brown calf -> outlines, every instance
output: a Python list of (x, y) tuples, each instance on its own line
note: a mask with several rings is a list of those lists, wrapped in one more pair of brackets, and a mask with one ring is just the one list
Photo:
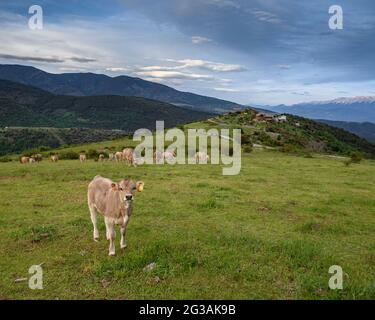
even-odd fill
[(99, 233), (97, 227), (97, 212), (103, 213), (106, 227), (106, 238), (110, 241), (109, 250), (109, 255), (111, 256), (115, 255), (115, 246), (114, 242), (115, 238), (114, 224), (120, 225), (121, 238), (120, 243), (121, 249), (126, 248), (125, 235), (126, 228), (133, 209), (133, 199), (136, 191), (142, 192), (144, 184), (142, 181), (134, 182), (130, 179), (122, 180), (117, 184), (109, 179), (100, 176), (96, 176), (90, 183), (88, 187), (88, 205), (94, 229), (93, 235), (96, 242), (99, 238)]

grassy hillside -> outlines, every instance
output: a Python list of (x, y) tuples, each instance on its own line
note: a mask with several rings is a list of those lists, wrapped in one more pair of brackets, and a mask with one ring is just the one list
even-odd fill
[(349, 122), (339, 121), (321, 120), (317, 120), (320, 122), (328, 124), (328, 125), (337, 127), (353, 133), (367, 140), (372, 143), (375, 143), (375, 123), (367, 122)]
[(252, 143), (259, 144), (280, 150), (286, 152), (310, 154), (308, 153), (326, 153), (333, 154), (348, 155), (354, 152), (360, 152), (370, 157), (375, 157), (375, 145), (362, 138), (342, 129), (334, 127), (301, 117), (291, 115), (287, 115), (287, 123), (266, 123), (254, 121), (255, 112), (250, 109), (241, 111), (218, 116), (204, 123), (204, 127), (208, 128), (217, 126), (222, 127), (241, 127), (243, 132), (243, 144), (250, 144)]
[(55, 95), (36, 88), (0, 79), (0, 127), (11, 126), (33, 127), (82, 128), (109, 129), (118, 129), (131, 132), (140, 128), (155, 128), (155, 120), (164, 120), (166, 127), (207, 118), (210, 114), (177, 107), (163, 102), (136, 97), (110, 96), (100, 96), (80, 97)]
[[(242, 170), (238, 176), (221, 176), (221, 166), (210, 165), (146, 166), (131, 168), (121, 163), (89, 161), (83, 164), (78, 161), (43, 162), (33, 165), (22, 165), (16, 162), (0, 163), (0, 230), (1, 234), (0, 251), (0, 298), (63, 299), (90, 298), (113, 299), (311, 299), (375, 299), (375, 263), (374, 246), (375, 220), (374, 207), (375, 179), (375, 163), (369, 160), (346, 168), (339, 159), (297, 157), (272, 151), (256, 151), (243, 157)], [(86, 202), (87, 183), (98, 174), (117, 180), (127, 176), (145, 181), (145, 190), (136, 196), (134, 212), (127, 230), (128, 248), (123, 252), (119, 251), (118, 237), (116, 244), (118, 252), (116, 257), (108, 257), (103, 218), (99, 219), (101, 240), (96, 244), (92, 239), (92, 227)], [(31, 265), (42, 264), (44, 272), (44, 290), (30, 290), (26, 281), (15, 283), (16, 279), (30, 276), (27, 271)], [(329, 268), (333, 264), (342, 266), (344, 273), (344, 289), (335, 291), (328, 288)], [(156, 268), (150, 272), (142, 271), (151, 262), (156, 262)], [(108, 143), (95, 143), (85, 148), (104, 148)], [(118, 139), (117, 144), (126, 145), (130, 141)]]

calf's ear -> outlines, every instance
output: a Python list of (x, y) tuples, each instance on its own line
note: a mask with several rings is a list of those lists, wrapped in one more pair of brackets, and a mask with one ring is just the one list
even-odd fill
[(119, 188), (118, 187), (116, 183), (112, 183), (111, 186), (112, 190), (115, 191)]
[(138, 192), (142, 192), (144, 187), (144, 182), (142, 181), (137, 181), (136, 184), (136, 188)]

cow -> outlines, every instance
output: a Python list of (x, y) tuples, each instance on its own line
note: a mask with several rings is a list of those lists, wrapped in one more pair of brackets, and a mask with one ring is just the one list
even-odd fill
[(136, 162), (134, 156), (134, 150), (131, 148), (125, 148), (122, 153), (122, 156), (123, 160), (127, 162), (129, 166), (134, 165), (132, 166), (136, 166)]
[(29, 160), (30, 158), (26, 156), (22, 156), (20, 160), (21, 163), (24, 164), (30, 163), (29, 162)]
[(204, 164), (208, 162), (209, 160), (209, 156), (204, 152), (197, 152), (195, 155), (196, 162), (200, 163), (204, 163)]
[(157, 151), (154, 152), (154, 157), (156, 164), (162, 164), (163, 162), (163, 152), (157, 150)]
[(31, 157), (29, 159), (29, 163), (35, 163), (36, 162), (35, 158)]
[(123, 156), (122, 152), (116, 152), (115, 154), (115, 158), (116, 162), (118, 162), (122, 161), (123, 157)]
[(80, 154), (79, 157), (80, 162), (82, 163), (86, 161), (86, 155), (84, 154)]
[(109, 161), (114, 161), (115, 159), (115, 154), (113, 153), (109, 153)]
[(104, 161), (105, 157), (104, 154), (100, 154), (98, 159), (100, 162)]
[(40, 154), (34, 154), (30, 157), (32, 158), (36, 161), (34, 162), (38, 162), (42, 161), (42, 155)]
[(164, 159), (167, 160), (168, 163), (172, 163), (174, 162), (176, 157), (176, 153), (175, 152), (171, 152), (167, 151), (166, 152), (162, 152), (164, 153), (162, 154)]
[(109, 256), (115, 256), (115, 245), (114, 243), (116, 234), (114, 228), (115, 223), (120, 226), (121, 237), (120, 244), (121, 249), (126, 248), (125, 233), (128, 222), (133, 210), (133, 203), (134, 195), (137, 190), (139, 192), (143, 191), (144, 183), (140, 181), (135, 182), (130, 179), (124, 179), (117, 183), (116, 183), (109, 179), (99, 176), (95, 176), (88, 186), (88, 205), (94, 230), (93, 233), (94, 241), (99, 241), (99, 234), (97, 226), (97, 212), (103, 213), (106, 227), (106, 238), (110, 241), (109, 250)]
[(52, 163), (53, 162), (57, 162), (59, 159), (58, 155), (52, 155), (51, 158)]

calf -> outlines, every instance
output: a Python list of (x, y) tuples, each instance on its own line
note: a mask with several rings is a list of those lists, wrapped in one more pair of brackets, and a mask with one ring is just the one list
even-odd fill
[(40, 154), (34, 154), (30, 157), (32, 158), (36, 161), (34, 162), (38, 162), (42, 161), (42, 155)]
[(22, 164), (26, 164), (29, 163), (29, 159), (31, 158), (24, 156), (22, 157), (21, 157), (20, 161)]
[(59, 159), (58, 155), (52, 155), (51, 158), (52, 163), (53, 162), (57, 162)]
[(136, 191), (142, 192), (144, 184), (142, 181), (135, 182), (129, 179), (120, 181), (118, 184), (108, 179), (97, 175), (90, 183), (88, 187), (88, 205), (94, 229), (93, 236), (96, 242), (99, 238), (99, 233), (97, 227), (97, 212), (103, 213), (106, 227), (106, 238), (110, 241), (109, 250), (109, 255), (111, 256), (115, 255), (115, 246), (114, 242), (115, 238), (114, 224), (120, 225), (121, 238), (120, 243), (121, 249), (126, 248), (125, 235), (126, 228), (133, 209), (133, 199)]
[(81, 163), (82, 163), (86, 161), (86, 155), (84, 154), (80, 154), (79, 159)]
[(174, 152), (165, 151), (167, 152), (163, 152), (163, 157), (166, 161), (167, 159), (167, 163), (174, 163), (176, 157), (176, 153)]
[(122, 153), (123, 160), (127, 162), (129, 166), (132, 165), (136, 166), (136, 162), (134, 156), (134, 150), (131, 148), (125, 148)]
[(103, 162), (105, 158), (104, 154), (100, 154), (98, 160), (101, 162)]
[(196, 162), (201, 163), (202, 163), (206, 164), (209, 160), (209, 156), (204, 152), (197, 152), (195, 156)]
[(109, 161), (114, 161), (115, 160), (115, 156), (114, 153), (109, 153)]
[(123, 157), (123, 153), (121, 152), (116, 152), (115, 154), (115, 158), (116, 162), (118, 162), (122, 161)]

